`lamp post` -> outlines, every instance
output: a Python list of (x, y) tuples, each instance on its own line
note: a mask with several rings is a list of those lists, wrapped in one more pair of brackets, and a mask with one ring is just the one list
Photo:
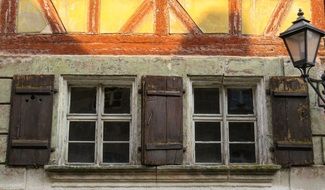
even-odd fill
[[(320, 84), (325, 88), (325, 71), (322, 75), (320, 80), (311, 78), (309, 76), (309, 72), (311, 68), (315, 66), (315, 62), (321, 38), (325, 36), (325, 32), (313, 26), (309, 21), (304, 18), (304, 14), (301, 9), (299, 9), (298, 16), (297, 20), (292, 23), (294, 24), (285, 31), (278, 36), (283, 39), (290, 56), (292, 62), (294, 67), (300, 70), (301, 74), (305, 81), (309, 83), (315, 91), (318, 96), (319, 96), (318, 103), (319, 106), (325, 108), (325, 92), (320, 92)], [(321, 104), (320, 99), (322, 102)]]

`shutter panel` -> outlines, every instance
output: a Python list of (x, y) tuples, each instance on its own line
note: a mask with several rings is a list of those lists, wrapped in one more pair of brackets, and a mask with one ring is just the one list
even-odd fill
[(301, 77), (272, 77), (270, 80), (270, 86), (272, 94), (271, 100), (272, 104), (272, 113), (273, 135), (275, 150), (274, 154), (276, 163), (280, 164), (285, 167), (296, 166), (309, 165), (313, 164), (312, 134), (311, 129), (309, 110), (308, 88), (307, 85)]
[(11, 112), (7, 159), (8, 165), (19, 166), (36, 166), (48, 164), (51, 149), (50, 145), (52, 118), (54, 84), (54, 75), (22, 75), (18, 76), (14, 76), (12, 86)]
[(182, 128), (183, 124), (182, 120), (183, 116), (183, 85), (181, 77), (150, 76), (147, 76), (142, 79), (143, 94), (142, 103), (142, 163), (145, 165), (171, 165), (182, 164), (183, 156), (183, 144), (182, 134), (183, 136)]

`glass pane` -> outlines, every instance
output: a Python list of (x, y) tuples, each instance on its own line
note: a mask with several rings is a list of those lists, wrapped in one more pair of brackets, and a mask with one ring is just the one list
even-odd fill
[(236, 88), (232, 89), (228, 89), (227, 94), (228, 92), (228, 113), (231, 114), (252, 114), (254, 113), (253, 108), (253, 94), (252, 89), (243, 89)]
[(307, 55), (307, 60), (309, 63), (313, 63), (315, 59), (316, 55), (318, 49), (317, 49), (319, 44), (320, 38), (320, 37), (319, 33), (313, 32), (309, 30), (307, 32), (307, 41), (308, 45), (307, 50), (308, 50)]
[(219, 89), (217, 88), (195, 88), (194, 91), (194, 113), (214, 114), (216, 114), (220, 113), (219, 104)]
[(214, 122), (196, 122), (195, 125), (195, 141), (220, 141), (220, 123)]
[(72, 89), (71, 87), (71, 94), (70, 109), (70, 113), (96, 113), (96, 88), (73, 87)]
[(89, 163), (93, 163), (94, 161), (95, 144), (93, 143), (69, 143), (68, 152), (68, 162), (72, 162)]
[(221, 147), (220, 143), (206, 144), (200, 143), (196, 143), (195, 146), (195, 156), (196, 162), (203, 163), (220, 163), (221, 161)]
[(103, 162), (110, 163), (125, 163), (129, 162), (129, 143), (104, 143), (103, 146)]
[(293, 35), (289, 37), (285, 38), (285, 41), (288, 47), (288, 51), (289, 50), (294, 61), (294, 62), (302, 60), (305, 58), (305, 32), (300, 32), (298, 33)]
[(130, 113), (130, 88), (105, 88), (105, 104), (104, 113)]
[(230, 144), (230, 162), (233, 163), (254, 163), (256, 162), (255, 153), (255, 144)]
[(69, 129), (69, 141), (94, 141), (95, 139), (95, 126), (96, 126), (95, 122), (70, 122)]
[(129, 141), (129, 122), (104, 122), (104, 141)]
[(249, 141), (253, 142), (255, 141), (254, 132), (254, 123), (242, 122), (232, 122), (230, 123), (229, 124), (229, 137), (230, 141), (236, 141), (234, 142), (245, 141)]

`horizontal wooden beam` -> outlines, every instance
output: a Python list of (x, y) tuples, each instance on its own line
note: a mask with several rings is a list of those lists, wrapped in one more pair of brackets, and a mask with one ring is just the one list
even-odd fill
[(138, 35), (80, 35), (62, 35), (4, 35), (0, 36), (0, 52), (7, 53), (45, 54), (80, 54), (103, 55), (107, 54), (114, 55), (122, 54), (129, 55), (146, 55), (150, 54), (161, 55), (170, 55), (174, 54), (185, 55), (223, 55), (246, 56), (269, 56), (288, 55), (282, 41), (278, 38), (258, 36), (211, 35), (185, 35), (179, 34), (164, 36), (148, 34)]

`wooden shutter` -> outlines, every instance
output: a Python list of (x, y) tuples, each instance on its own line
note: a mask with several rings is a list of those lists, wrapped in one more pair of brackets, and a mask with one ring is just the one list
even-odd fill
[(275, 152), (274, 153), (276, 163), (280, 164), (285, 167), (307, 165), (313, 164), (312, 134), (311, 130), (309, 108), (308, 89), (307, 84), (299, 77), (272, 77), (270, 81), (270, 86), (272, 95), (271, 99), (272, 103), (272, 113), (273, 135)]
[(142, 163), (145, 165), (171, 165), (182, 164), (183, 154), (183, 137), (182, 139), (183, 132), (182, 128), (183, 124), (182, 120), (183, 116), (183, 85), (181, 77), (150, 76), (145, 76), (142, 80), (143, 95), (142, 100)]
[(21, 75), (19, 76), (14, 76), (12, 86), (11, 112), (7, 159), (8, 165), (19, 166), (33, 166), (44, 165), (48, 163), (51, 149), (50, 146), (53, 101), (54, 83), (54, 75)]

